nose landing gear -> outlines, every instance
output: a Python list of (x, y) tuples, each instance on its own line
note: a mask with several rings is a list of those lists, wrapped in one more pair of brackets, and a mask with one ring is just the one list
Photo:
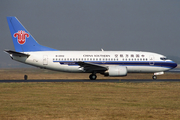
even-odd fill
[(158, 72), (154, 73), (154, 75), (152, 77), (153, 80), (156, 80), (157, 79), (157, 75), (163, 75), (165, 73), (163, 72)]

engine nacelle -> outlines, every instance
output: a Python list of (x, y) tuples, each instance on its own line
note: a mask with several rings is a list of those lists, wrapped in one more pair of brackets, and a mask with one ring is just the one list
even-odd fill
[(127, 74), (127, 68), (124, 66), (109, 66), (109, 69), (106, 71), (105, 71), (104, 75), (107, 76), (115, 77), (122, 76), (126, 76)]

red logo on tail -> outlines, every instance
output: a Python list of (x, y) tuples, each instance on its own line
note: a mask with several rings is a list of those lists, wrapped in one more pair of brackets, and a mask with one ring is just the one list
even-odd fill
[[(29, 38), (29, 34), (24, 31), (21, 30), (21, 31), (18, 31), (17, 33), (14, 33), (14, 36), (15, 38), (17, 37), (17, 40), (19, 44), (23, 45), (26, 42), (26, 37)], [(18, 37), (17, 36), (18, 36)]]

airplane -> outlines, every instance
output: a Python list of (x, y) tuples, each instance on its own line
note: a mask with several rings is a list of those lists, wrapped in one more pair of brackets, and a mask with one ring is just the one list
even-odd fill
[(169, 59), (165, 56), (157, 53), (138, 51), (105, 51), (102, 49), (99, 51), (62, 51), (44, 46), (40, 45), (26, 29), (20, 22), (16, 17), (11, 16), (6, 18), (7, 20), (12, 38), (15, 50), (3, 50), (7, 53), (11, 55), (10, 56), (13, 60), (34, 66), (46, 69), (65, 72), (84, 73), (90, 73), (89, 77), (91, 81), (92, 80), (96, 80), (97, 76), (96, 74), (99, 73), (105, 76), (118, 77), (127, 76), (128, 73), (154, 73), (151, 79), (157, 79), (157, 75), (161, 75), (164, 74), (164, 71), (167, 71), (176, 67), (177, 65), (176, 63)]

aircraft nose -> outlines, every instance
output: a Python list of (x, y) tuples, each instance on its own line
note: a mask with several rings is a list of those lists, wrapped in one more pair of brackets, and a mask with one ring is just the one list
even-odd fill
[(172, 61), (172, 68), (173, 68), (177, 67), (177, 63), (176, 63)]

